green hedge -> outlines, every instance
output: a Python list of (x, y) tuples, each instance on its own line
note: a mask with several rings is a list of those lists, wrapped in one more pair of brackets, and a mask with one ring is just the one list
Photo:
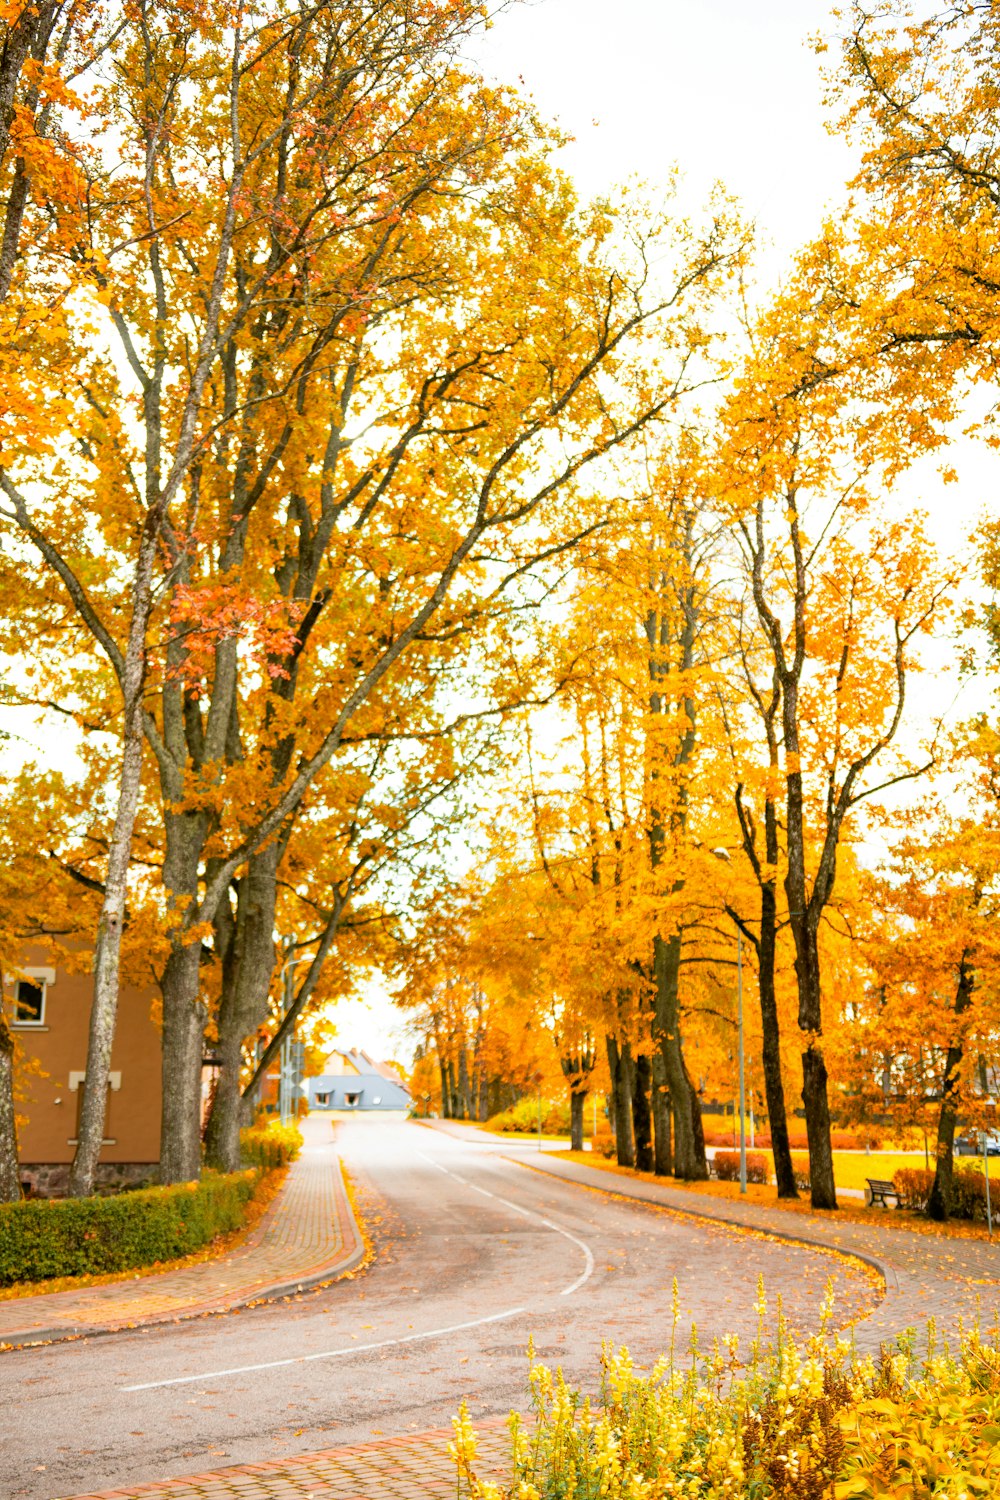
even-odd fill
[(255, 1169), (231, 1175), (206, 1174), (200, 1182), (150, 1188), (109, 1197), (56, 1200), (32, 1200), (0, 1207), (0, 1285), (126, 1270), (176, 1258), (201, 1248), (219, 1235), (240, 1228), (259, 1177)]
[(271, 1171), (288, 1165), (299, 1156), (303, 1143), (303, 1137), (297, 1125), (291, 1124), (284, 1126), (275, 1122), (244, 1129), (240, 1132), (241, 1153), (244, 1163), (264, 1171)]

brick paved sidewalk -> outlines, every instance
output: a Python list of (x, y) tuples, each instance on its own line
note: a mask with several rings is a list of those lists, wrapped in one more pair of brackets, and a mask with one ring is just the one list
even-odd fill
[[(457, 1471), (447, 1449), (454, 1433), (448, 1428), (353, 1447), (331, 1449), (278, 1460), (211, 1471), (197, 1476), (142, 1483), (73, 1497), (68, 1500), (309, 1500), (432, 1500), (439, 1496), (455, 1496)], [(496, 1480), (502, 1476), (509, 1450), (505, 1416), (474, 1422), (477, 1438), (477, 1471), (482, 1478)]]
[(346, 1272), (363, 1259), (364, 1243), (348, 1200), (328, 1118), (302, 1121), (306, 1145), (299, 1160), (292, 1165), (282, 1191), (243, 1244), (224, 1257), (157, 1274), (79, 1289), (0, 1302), (0, 1347), (112, 1331), (232, 1309), (258, 1299), (289, 1294)]

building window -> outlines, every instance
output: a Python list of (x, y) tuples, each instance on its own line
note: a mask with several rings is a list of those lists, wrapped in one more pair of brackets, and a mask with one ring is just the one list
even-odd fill
[(16, 1026), (41, 1026), (44, 1021), (45, 997), (45, 982), (28, 979), (17, 979), (15, 989), (14, 1018), (12, 1023)]
[[(112, 1094), (121, 1089), (121, 1071), (109, 1072), (104, 1128), (105, 1134), (101, 1145), (117, 1145), (117, 1139), (111, 1134)], [(83, 1085), (86, 1076), (85, 1072), (71, 1072), (68, 1081), (69, 1090), (77, 1094), (75, 1134), (69, 1139), (67, 1144), (75, 1146), (79, 1143), (79, 1130), (83, 1099)]]
[(317, 1105), (324, 1107), (328, 1105), (330, 1096), (328, 1092), (316, 1092), (315, 1099)]

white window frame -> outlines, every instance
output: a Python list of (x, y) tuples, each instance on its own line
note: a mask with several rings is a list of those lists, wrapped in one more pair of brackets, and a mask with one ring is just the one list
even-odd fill
[[(14, 976), (9, 976), (14, 987), (12, 1002), (11, 1029), (30, 1031), (45, 1031), (49, 1029), (46, 1020), (46, 1013), (49, 987), (55, 983), (55, 970), (50, 967), (24, 967)], [(41, 989), (41, 1011), (38, 1020), (19, 1019), (17, 1012), (17, 987), (23, 979)]]
[[(77, 1093), (84, 1082), (86, 1077), (86, 1071), (71, 1071), (68, 1076), (68, 1088), (71, 1093)], [(122, 1076), (119, 1070), (108, 1072), (108, 1087), (110, 1092), (116, 1092), (120, 1090)], [(102, 1140), (102, 1146), (117, 1145), (117, 1138), (105, 1136)], [(67, 1144), (74, 1146), (79, 1144), (78, 1136), (67, 1139)]]

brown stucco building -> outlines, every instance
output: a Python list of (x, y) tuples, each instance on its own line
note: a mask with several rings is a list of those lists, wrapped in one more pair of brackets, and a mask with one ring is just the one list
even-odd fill
[[(71, 972), (39, 948), (27, 952), (16, 975), (4, 975), (4, 1005), (20, 1052), (16, 1073), (18, 1086), (19, 1148), (22, 1180), (31, 1191), (46, 1194), (59, 1191), (65, 1183), (76, 1145), (78, 1115), (85, 1075), (93, 980), (91, 972)], [(97, 1175), (98, 1184), (141, 1181), (155, 1176), (159, 1153), (161, 1093), (161, 1050), (159, 1029), (153, 1017), (154, 990), (141, 990), (122, 984), (112, 1059), (105, 1138)]]

